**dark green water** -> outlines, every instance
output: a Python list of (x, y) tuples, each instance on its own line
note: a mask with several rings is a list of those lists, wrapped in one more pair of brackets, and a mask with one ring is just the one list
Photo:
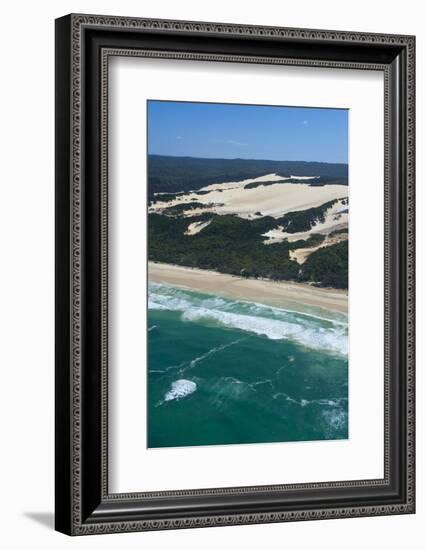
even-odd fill
[(150, 302), (148, 315), (149, 337), (148, 376), (148, 447), (160, 447), (346, 439), (348, 435), (348, 388), (347, 325), (344, 320), (331, 320), (251, 303), (234, 301), (157, 284), (150, 284)]

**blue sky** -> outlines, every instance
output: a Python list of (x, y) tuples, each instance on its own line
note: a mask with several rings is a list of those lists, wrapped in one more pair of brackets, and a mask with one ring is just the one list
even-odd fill
[(148, 105), (148, 153), (153, 154), (215, 158), (234, 158), (284, 160), (295, 160), (348, 163), (348, 111), (341, 109), (330, 109), (224, 104), (160, 101), (149, 100)]

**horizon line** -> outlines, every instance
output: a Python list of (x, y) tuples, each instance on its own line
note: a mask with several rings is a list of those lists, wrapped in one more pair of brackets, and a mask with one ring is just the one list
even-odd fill
[(146, 153), (150, 156), (156, 156), (178, 158), (187, 158), (205, 160), (248, 160), (259, 161), (282, 162), (292, 162), (326, 164), (339, 164), (348, 165), (348, 162), (339, 162), (321, 161), (293, 160), (277, 159), (255, 158), (234, 157), (230, 158), (222, 157), (200, 157), (189, 155), (176, 155), (156, 153)]

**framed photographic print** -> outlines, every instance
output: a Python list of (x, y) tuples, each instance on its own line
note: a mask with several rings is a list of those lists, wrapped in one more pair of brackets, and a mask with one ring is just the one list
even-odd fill
[(414, 513), (414, 468), (414, 37), (72, 14), (56, 20), (56, 530), (73, 535)]

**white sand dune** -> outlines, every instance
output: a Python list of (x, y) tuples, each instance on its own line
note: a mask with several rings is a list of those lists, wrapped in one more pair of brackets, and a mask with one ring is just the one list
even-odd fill
[(201, 190), (210, 192), (203, 194), (192, 192), (178, 196), (170, 202), (159, 201), (150, 206), (149, 211), (154, 212), (180, 204), (198, 202), (207, 206), (185, 211), (185, 216), (197, 215), (204, 212), (212, 212), (220, 215), (233, 214), (248, 219), (267, 215), (277, 218), (291, 211), (298, 211), (321, 205), (331, 200), (348, 197), (348, 187), (341, 185), (310, 186), (305, 183), (278, 183), (266, 186), (261, 186), (250, 189), (243, 188), (247, 183), (263, 181), (282, 180), (283, 178), (275, 174), (270, 174), (257, 178), (245, 181), (210, 185)]
[(225, 189), (242, 188), (249, 183), (267, 181), (280, 181), (287, 178), (281, 176), (273, 173), (255, 178), (252, 178), (244, 180), (232, 182), (221, 183), (211, 184), (200, 189), (203, 191), (214, 191), (220, 189)]
[(348, 213), (348, 205), (343, 204), (343, 201), (339, 201), (327, 210), (324, 221), (313, 226), (309, 231), (294, 233), (285, 232), (282, 227), (279, 226), (263, 234), (266, 239), (263, 243), (270, 244), (280, 242), (286, 239), (290, 242), (307, 239), (313, 234), (320, 234), (327, 235), (337, 230), (343, 229), (347, 229), (349, 220)]
[(198, 233), (206, 227), (211, 223), (211, 220), (209, 220), (205, 222), (202, 221), (198, 222), (194, 222), (190, 224), (185, 232), (185, 235), (194, 235)]
[(289, 252), (290, 259), (297, 261), (299, 264), (303, 264), (312, 253), (317, 250), (331, 246), (340, 242), (346, 241), (348, 238), (348, 233), (344, 234), (339, 234), (326, 237), (324, 241), (316, 247), (295, 249)]

